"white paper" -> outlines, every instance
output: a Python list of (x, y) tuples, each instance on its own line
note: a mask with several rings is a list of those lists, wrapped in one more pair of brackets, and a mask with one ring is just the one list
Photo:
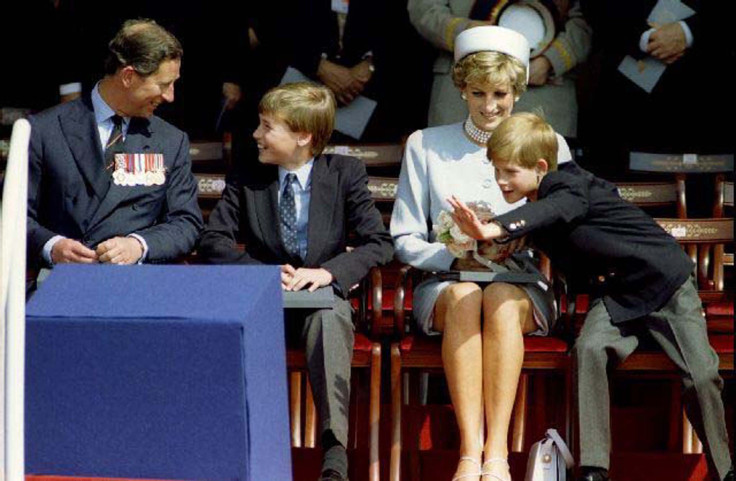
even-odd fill
[(662, 62), (652, 57), (647, 57), (638, 61), (632, 57), (627, 55), (618, 67), (618, 71), (620, 72), (649, 94), (653, 89), (666, 69), (666, 65)]
[[(364, 96), (359, 95), (348, 105), (337, 108), (335, 123), (335, 130), (336, 130), (355, 139), (360, 139), (377, 105), (376, 101)], [(313, 80), (307, 77), (300, 71), (292, 67), (288, 67), (280, 83), (281, 84), (296, 82), (308, 82), (315, 83)]]
[(660, 26), (665, 24), (683, 20), (690, 17), (696, 13), (693, 9), (678, 0), (659, 0), (651, 12), (647, 20), (649, 23), (653, 23)]

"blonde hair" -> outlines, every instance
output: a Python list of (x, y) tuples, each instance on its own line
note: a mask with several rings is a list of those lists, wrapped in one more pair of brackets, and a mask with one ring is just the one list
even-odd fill
[(501, 160), (518, 164), (525, 168), (534, 168), (539, 159), (546, 159), (549, 171), (554, 171), (557, 167), (557, 159), (558, 145), (557, 136), (553, 128), (539, 116), (529, 113), (518, 113), (510, 116), (506, 119), (495, 129), (488, 142), (487, 156), (489, 160)]
[(453, 67), (452, 78), (456, 87), (461, 90), (471, 83), (482, 85), (510, 85), (515, 97), (519, 97), (526, 89), (526, 67), (518, 59), (503, 53), (492, 51), (483, 51), (468, 55), (457, 61)]
[(285, 123), (294, 132), (306, 132), (312, 135), (311, 149), (312, 155), (318, 155), (322, 153), (333, 131), (336, 106), (334, 95), (328, 88), (316, 84), (304, 82), (284, 84), (271, 89), (264, 95), (259, 104), (258, 110), (259, 114), (268, 114), (276, 117)]

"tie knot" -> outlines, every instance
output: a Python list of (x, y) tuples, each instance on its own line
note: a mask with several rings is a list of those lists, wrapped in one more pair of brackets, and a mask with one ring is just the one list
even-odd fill
[(123, 122), (123, 117), (120, 116), (116, 114), (111, 117), (114, 127), (121, 127)]
[(285, 185), (289, 185), (293, 183), (297, 180), (297, 178), (296, 174), (292, 173), (287, 173), (285, 179)]

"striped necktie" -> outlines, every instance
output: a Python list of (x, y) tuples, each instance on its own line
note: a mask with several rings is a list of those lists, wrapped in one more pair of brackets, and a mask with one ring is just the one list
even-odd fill
[(114, 158), (116, 153), (122, 153), (124, 141), (123, 136), (123, 118), (117, 114), (111, 117), (113, 124), (113, 130), (105, 147), (105, 151), (104, 155), (106, 168), (114, 170)]

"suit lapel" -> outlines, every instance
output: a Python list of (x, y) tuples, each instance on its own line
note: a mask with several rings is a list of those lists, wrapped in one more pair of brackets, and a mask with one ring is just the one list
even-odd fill
[(281, 236), (280, 221), (278, 213), (278, 197), (279, 183), (277, 169), (266, 169), (263, 188), (253, 189), (253, 193), (257, 218), (264, 242), (272, 252), (276, 253), (280, 259), (290, 259), (290, 262), (294, 262), (284, 247), (283, 241)]
[(110, 183), (110, 171), (104, 168), (104, 159), (90, 97), (86, 97), (83, 101), (76, 104), (77, 108), (68, 111), (61, 115), (60, 120), (62, 131), (66, 139), (75, 161), (83, 177), (90, 186), (99, 200), (105, 197)]
[(308, 225), (308, 246), (305, 265), (315, 265), (325, 247), (327, 239), (333, 227), (332, 223), (335, 209), (338, 204), (337, 195), (339, 190), (337, 173), (329, 170), (325, 156), (321, 155), (315, 161), (311, 176), (311, 190)]
[[(125, 153), (162, 153), (161, 149), (157, 145), (152, 142), (153, 134), (148, 120), (143, 118), (132, 118), (125, 140), (124, 149)], [(103, 220), (119, 206), (122, 201), (123, 201), (135, 191), (147, 187), (135, 186), (124, 186), (109, 182), (110, 186), (100, 205), (94, 214), (90, 224), (90, 229)], [(109, 180), (113, 171), (112, 167), (104, 172)], [(167, 168), (169, 165), (169, 159), (164, 158), (164, 163)]]

